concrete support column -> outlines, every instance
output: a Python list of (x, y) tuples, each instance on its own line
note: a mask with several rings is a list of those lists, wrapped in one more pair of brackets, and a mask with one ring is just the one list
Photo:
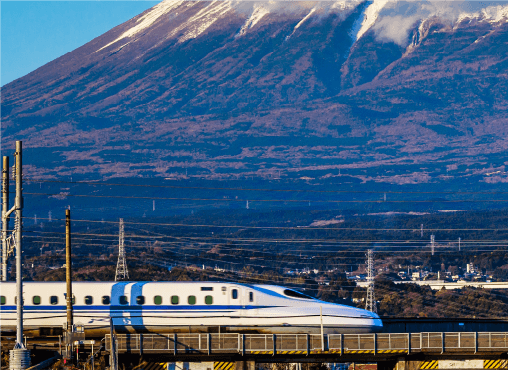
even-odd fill
[(396, 366), (395, 366), (394, 370), (406, 370), (406, 359), (403, 357), (399, 357), (397, 360)]
[(235, 364), (235, 370), (255, 370), (255, 361), (236, 361)]
[(420, 364), (421, 366), (422, 361), (407, 360), (405, 357), (399, 357), (396, 364), (394, 369), (397, 370), (416, 370), (420, 369)]

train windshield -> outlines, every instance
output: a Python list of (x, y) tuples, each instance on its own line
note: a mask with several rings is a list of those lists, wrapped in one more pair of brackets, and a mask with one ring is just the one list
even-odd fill
[(283, 293), (287, 296), (297, 298), (310, 299), (314, 299), (313, 297), (306, 295), (297, 291), (292, 290), (288, 289), (285, 289)]

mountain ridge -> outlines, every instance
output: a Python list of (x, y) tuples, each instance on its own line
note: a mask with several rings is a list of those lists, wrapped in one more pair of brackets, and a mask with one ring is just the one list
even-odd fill
[[(458, 10), (452, 16), (438, 17), (435, 4), (417, 7), (412, 3), (396, 2), (301, 2), (288, 4), (249, 2), (177, 2), (165, 1), (2, 89), (2, 136), (7, 147), (21, 137), (27, 146), (44, 148), (50, 153), (58, 153), (67, 171), (51, 155), (36, 168), (39, 176), (51, 178), (71, 171), (83, 177), (122, 177), (143, 176), (170, 177), (192, 167), (192, 177), (218, 179), (280, 176), (299, 179), (304, 172), (311, 172), (311, 178), (334, 177), (339, 169), (363, 169), (356, 176), (363, 182), (422, 182), (463, 181), (473, 174), (488, 173), (485, 169), (504, 168), (502, 154), (508, 147), (506, 142), (508, 42), (507, 6), (493, 5), (475, 13)], [(400, 30), (407, 40), (387, 28), (388, 20), (402, 19)], [(426, 17), (406, 16), (403, 5)], [(447, 171), (430, 171), (437, 166)]]

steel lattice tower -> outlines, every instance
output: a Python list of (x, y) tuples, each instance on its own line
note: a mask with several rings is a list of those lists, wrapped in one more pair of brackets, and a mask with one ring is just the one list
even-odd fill
[(365, 309), (372, 312), (377, 313), (377, 309), (375, 300), (374, 287), (374, 263), (373, 259), (374, 255), (373, 250), (369, 249), (367, 255), (367, 275), (368, 275), (367, 279), (368, 283), (367, 290), (366, 306)]
[(118, 259), (115, 277), (115, 281), (127, 280), (129, 279), (128, 272), (125, 255), (124, 238), (124, 225), (123, 218), (120, 218), (119, 227), (119, 250)]

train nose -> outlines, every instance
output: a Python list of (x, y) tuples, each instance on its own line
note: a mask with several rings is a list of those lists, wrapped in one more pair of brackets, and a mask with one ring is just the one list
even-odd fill
[(382, 330), (383, 326), (382, 320), (380, 318), (377, 314), (373, 313), (372, 312), (373, 316), (370, 319), (371, 324), (370, 324), (372, 332), (378, 332)]
[(382, 321), (379, 316), (378, 314), (365, 310), (361, 310), (363, 314), (360, 314), (361, 317), (366, 319), (370, 328), (372, 332), (377, 332), (381, 330), (383, 326)]
[(341, 317), (349, 317), (351, 324), (355, 324), (357, 327), (357, 331), (362, 332), (380, 332), (383, 326), (382, 321), (377, 314), (363, 309), (345, 306), (329, 306), (329, 312), (332, 316)]

